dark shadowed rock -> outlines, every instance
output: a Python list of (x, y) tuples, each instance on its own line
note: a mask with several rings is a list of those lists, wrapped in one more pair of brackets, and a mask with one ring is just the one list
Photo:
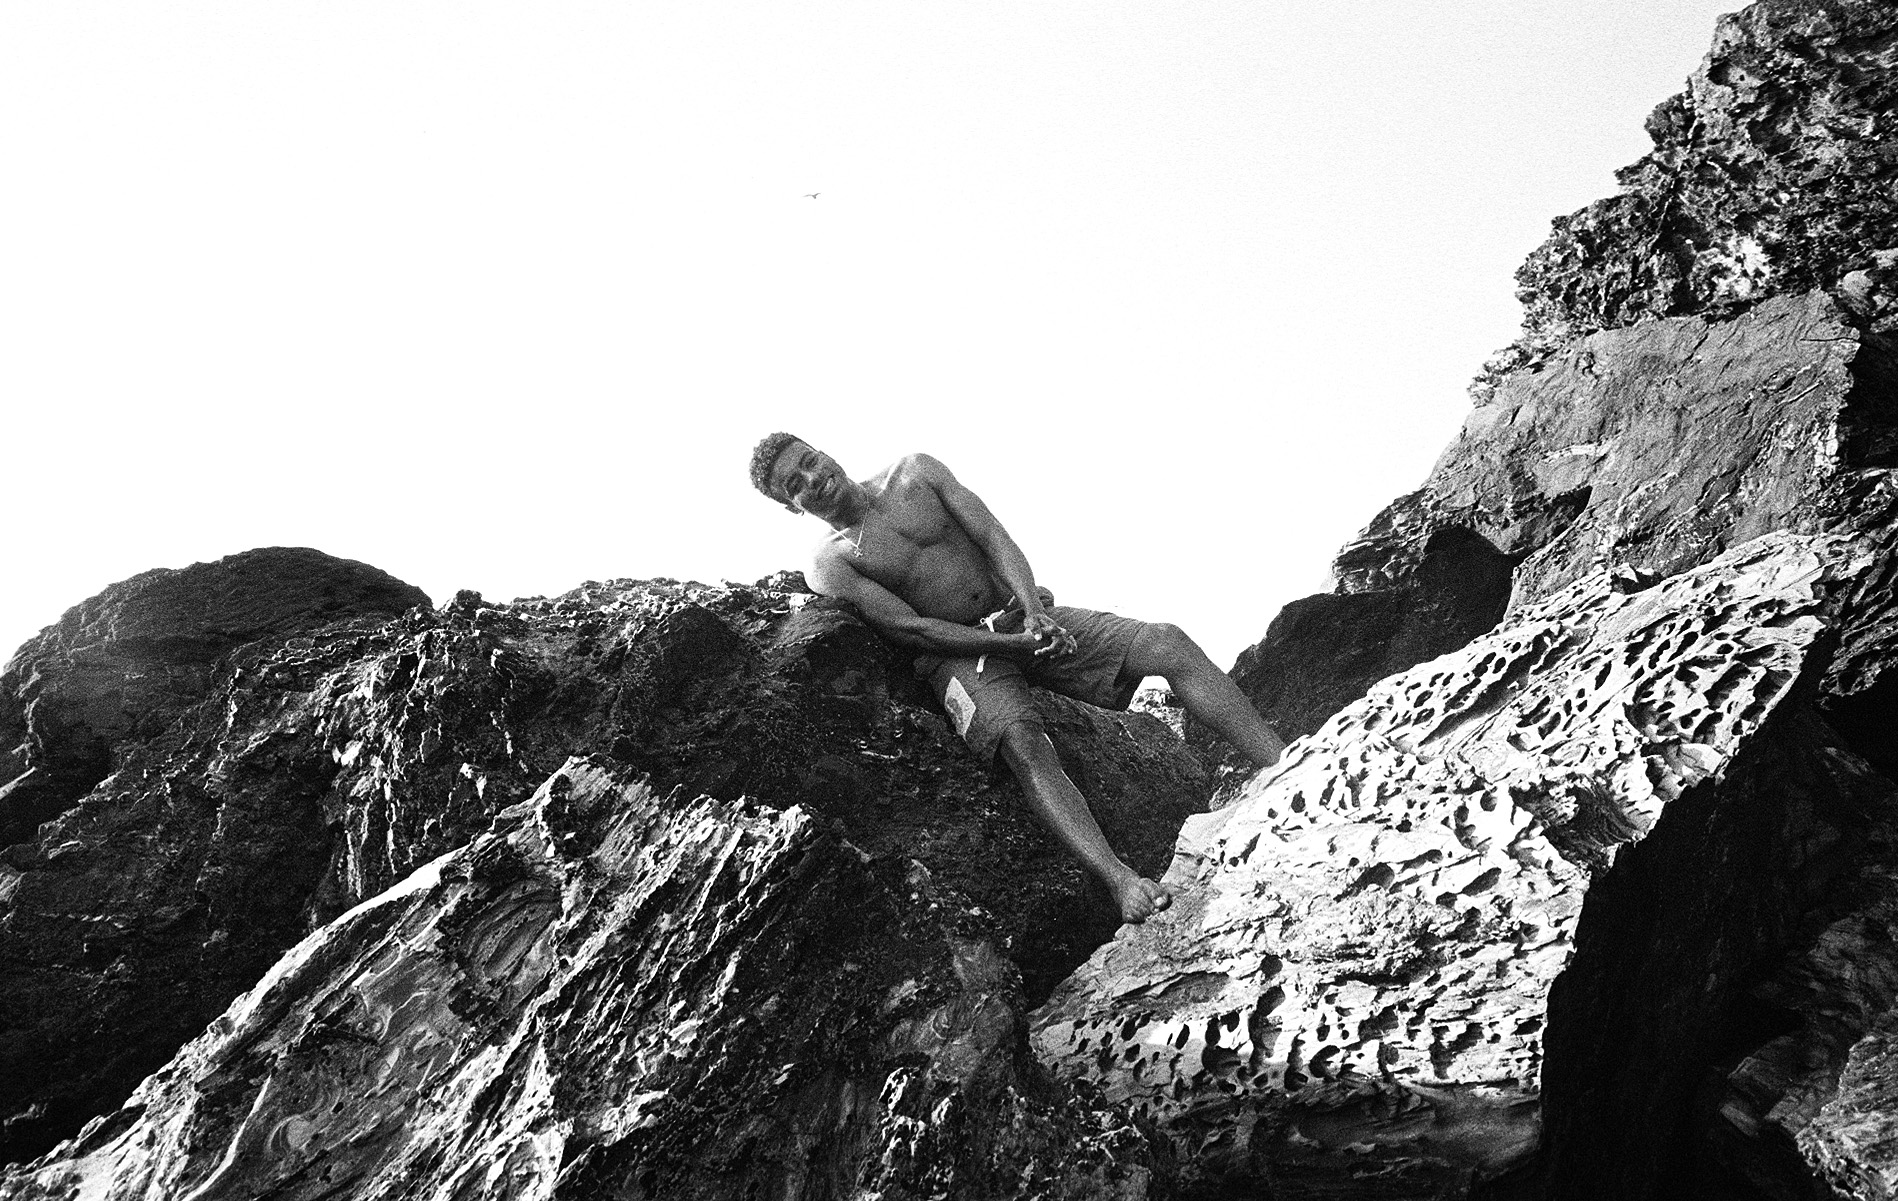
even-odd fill
[(261, 548), (180, 569), (156, 569), (123, 581), (76, 607), (17, 650), (0, 673), (0, 777), (0, 846), (27, 840), (40, 822), (55, 816), (113, 770), (118, 745), (157, 735), (186, 707), (205, 697), (219, 661), (234, 648), (258, 641), (279, 640), (351, 618), (385, 619), (430, 601), (425, 593), (373, 567), (306, 548)]
[[(1332, 714), (1359, 697), (1375, 682), (1463, 645), (1496, 625), (1510, 600), (1513, 560), (1479, 535), (1461, 527), (1445, 526), (1420, 539), (1419, 552), (1399, 576), (1354, 590), (1308, 597), (1288, 604), (1274, 620), (1264, 640), (1242, 652), (1230, 673), (1255, 706), (1285, 738), (1294, 738), (1314, 731)], [(1347, 548), (1338, 565), (1342, 576), (1354, 551)], [(1210, 741), (1210, 736), (1194, 728), (1195, 741)]]

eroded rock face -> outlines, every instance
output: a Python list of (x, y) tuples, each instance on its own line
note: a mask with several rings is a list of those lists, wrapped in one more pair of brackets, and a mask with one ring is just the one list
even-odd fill
[[(1840, 900), (1840, 875), (1862, 855), (1839, 848), (1871, 844), (1890, 789), (1835, 743), (1809, 708), (1837, 598), (1889, 558), (1850, 538), (1777, 534), (1638, 592), (1602, 573), (1574, 583), (1467, 647), (1377, 686), (1255, 780), (1234, 804), (1188, 823), (1168, 879), (1182, 890), (1173, 916), (1101, 949), (1035, 1016), (1034, 1045), (1062, 1073), (1093, 1080), (1158, 1123), (1191, 1171), (1216, 1180), (1269, 1180), (1276, 1196), (1453, 1196), (1523, 1165), (1538, 1146), (1545, 1024), (1568, 1019), (1575, 1038), (1560, 1069), (1590, 1083), (1552, 1109), (1551, 1122), (1598, 1121), (1617, 1130), (1623, 1146), (1577, 1136), (1564, 1144), (1611, 1166), (1557, 1165), (1561, 1196), (1645, 1196), (1676, 1148), (1686, 1100), (1724, 1048), (1711, 1045), (1750, 984), (1793, 946), (1795, 929)], [(1659, 839), (1749, 861), (1671, 880), (1701, 920), (1636, 900), (1608, 915), (1643, 844)], [(1829, 861), (1816, 823), (1772, 806), (1797, 784), (1833, 813)], [(1696, 989), (1630, 982), (1626, 946), (1657, 971), (1693, 976)], [(1549, 1002), (1558, 977), (1585, 1017)], [(1643, 1002), (1673, 1007), (1664, 1017), (1615, 1013)], [(1612, 963), (1587, 962), (1618, 939), (1628, 940)], [(1694, 860), (1651, 855), (1665, 875)], [(1754, 886), (1745, 906), (1722, 890)], [(1590, 988), (1619, 1001), (1575, 1002)]]
[(1260, 710), (1289, 733), (1306, 733), (1377, 680), (1451, 650), (1495, 625), (1511, 607), (1529, 605), (1589, 573), (1614, 568), (1650, 580), (1691, 568), (1738, 544), (1775, 530), (1818, 531), (1876, 524), (1881, 519), (1867, 495), (1888, 472), (1881, 448), (1898, 426), (1885, 337), (1864, 332), (1823, 292), (1775, 298), (1724, 324), (1683, 317), (1590, 335), (1539, 370), (1512, 373), (1469, 416), (1421, 489), (1396, 501), (1338, 556), (1338, 593), (1293, 602), (1261, 643), (1241, 654), (1233, 674)]
[(1883, 341), (1857, 329), (1823, 292), (1772, 299), (1733, 321), (1665, 320), (1589, 336), (1545, 370), (1511, 375), (1491, 401), (1475, 408), (1425, 485), (1435, 520), (1459, 522), (1518, 560), (1512, 601), (1528, 604), (1591, 572), (1615, 566), (1655, 579), (1704, 563), (1727, 548), (1775, 530), (1833, 528), (1848, 515), (1851, 491), (1864, 474), (1885, 466), (1861, 453), (1857, 431), (1884, 427), (1892, 398)]
[[(1525, 336), (1478, 381), (1476, 407), (1423, 486), (1392, 504), (1338, 557), (1336, 594), (1299, 603), (1234, 670), (1260, 707), (1290, 730), (1310, 728), (1387, 671), (1451, 650), (1493, 614), (1507, 632), (1582, 580), (1606, 571), (1627, 591), (1705, 568), (1762, 535), (1835, 536), (1879, 546), (1896, 519), (1898, 236), (1889, 123), (1898, 106), (1898, 8), (1856, 0), (1766, 0), (1721, 21), (1712, 52), (1685, 95), (1660, 106), (1650, 124), (1657, 150), (1623, 175), (1624, 193), (1564, 220), (1524, 268)], [(1828, 585), (1827, 630), (1802, 678), (1802, 699), (1737, 751), (1714, 784), (1688, 789), (1662, 825), (1591, 873), (1570, 965), (1548, 995), (1542, 1153), (1494, 1197), (1888, 1196), (1889, 1123), (1878, 1111), (1893, 967), (1884, 934), (1892, 916), (1890, 803), (1898, 762), (1890, 732), (1898, 718), (1898, 578), (1883, 552)], [(1429, 581), (1428, 563), (1444, 538), (1477, 539), (1512, 569), (1506, 604), (1497, 604), (1479, 554), (1462, 598)]]
[(1144, 1198), (1153, 1170), (1144, 1139), (1121, 1117), (1047, 1082), (1024, 1053), (1015, 972), (985, 941), (953, 936), (908, 894), (916, 888), (899, 861), (867, 857), (803, 809), (655, 794), (612, 764), (574, 760), (464, 848), (444, 856), (305, 939), (122, 1107), (55, 1158), (0, 1180), (0, 1197), (197, 1198), (479, 1198), (981, 1197)]
[[(913, 902), (943, 933), (987, 946), (1021, 978), (1012, 1005), (1039, 998), (1115, 929), (1110, 907), (1025, 812), (1015, 786), (978, 767), (917, 690), (907, 665), (841, 606), (813, 597), (792, 577), (748, 587), (630, 581), (589, 585), (562, 597), (495, 606), (466, 593), (439, 611), (414, 610), (392, 622), (339, 624), (228, 651), (201, 702), (180, 710), (157, 736), (121, 738), (114, 771), (75, 806), (0, 858), (0, 1103), (9, 1158), (35, 1156), (117, 1104), (307, 933), (486, 831), (498, 812), (524, 800), (572, 755), (601, 755), (650, 778), (661, 795), (747, 797), (841, 823), (853, 845), (909, 880)], [(1168, 859), (1174, 830), (1208, 793), (1206, 771), (1153, 717), (1103, 714), (1050, 697), (1050, 729), (1124, 854), (1157, 873)]]
[[(1564, 220), (1522, 271), (1525, 336), (1478, 381), (1476, 406), (1421, 488), (1395, 501), (1336, 559), (1336, 593), (1294, 604), (1234, 671), (1261, 709), (1289, 731), (1311, 729), (1389, 671), (1429, 662), (1498, 619), (1502, 636), (1586, 579), (1606, 572), (1626, 591), (1704, 569), (1758, 537), (1789, 533), (1880, 545), (1898, 515), (1898, 355), (1898, 221), (1889, 123), (1898, 101), (1898, 8), (1859, 0), (1766, 0), (1721, 21), (1712, 52), (1684, 95), (1661, 106), (1650, 123), (1656, 152), (1623, 174), (1624, 193)], [(1898, 717), (1894, 565), (1881, 553), (1828, 584), (1827, 630), (1791, 710), (1737, 749), (1712, 783), (1688, 789), (1657, 833), (1594, 865), (1569, 968), (1547, 995), (1542, 1154), (1511, 1177), (1512, 1197), (1886, 1195), (1889, 1124), (1877, 1112), (1892, 967), (1880, 930), (1889, 930), (1890, 798), (1898, 766), (1890, 731)], [(1458, 594), (1438, 568), (1446, 538), (1466, 549)], [(1511, 576), (1498, 600), (1497, 563)]]

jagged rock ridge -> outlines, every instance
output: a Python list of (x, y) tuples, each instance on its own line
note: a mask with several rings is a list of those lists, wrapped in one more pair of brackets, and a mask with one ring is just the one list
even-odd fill
[(1617, 175), (1623, 191), (1555, 222), (1552, 234), (1517, 274), (1525, 312), (1524, 341), (1503, 362), (1522, 363), (1594, 331), (1621, 327), (1649, 318), (1694, 314), (1726, 318), (1774, 295), (1832, 291), (1885, 332), (1894, 311), (1888, 273), (1898, 259), (1898, 218), (1891, 193), (1898, 176), (1898, 115), (1892, 104), (1892, 75), (1898, 64), (1890, 7), (1881, 0), (1766, 0), (1719, 19), (1711, 51), (1684, 92), (1658, 105), (1646, 123), (1655, 150)]
[(0, 846), (26, 840), (40, 822), (58, 814), (114, 770), (113, 747), (157, 734), (184, 708), (204, 698), (219, 659), (232, 649), (262, 638), (287, 637), (352, 617), (385, 620), (430, 600), (424, 593), (375, 568), (305, 548), (268, 548), (177, 571), (155, 570), (133, 577), (80, 604), (17, 651), (0, 674), (0, 747), (12, 762), (0, 764)]

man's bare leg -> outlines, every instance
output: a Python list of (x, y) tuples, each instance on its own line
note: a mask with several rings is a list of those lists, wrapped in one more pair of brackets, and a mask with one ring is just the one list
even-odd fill
[(1021, 785), (1033, 812), (1050, 830), (1060, 843), (1109, 889), (1125, 922), (1139, 923), (1171, 904), (1171, 895), (1162, 885), (1143, 877), (1119, 859), (1107, 841), (1081, 793), (1066, 774), (1046, 733), (1034, 725), (1016, 724), (1005, 731), (997, 749)]
[(1136, 640), (1125, 661), (1131, 674), (1163, 676), (1186, 711), (1263, 768), (1276, 762), (1287, 745), (1261, 717), (1227, 673), (1219, 669), (1193, 640), (1176, 626), (1163, 623), (1153, 624)]

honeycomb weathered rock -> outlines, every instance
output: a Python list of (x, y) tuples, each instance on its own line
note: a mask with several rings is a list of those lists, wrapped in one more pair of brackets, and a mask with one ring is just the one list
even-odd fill
[(1157, 1122), (1198, 1173), (1273, 1179), (1284, 1196), (1298, 1196), (1296, 1181), (1408, 1182), (1409, 1195), (1460, 1196), (1470, 1183), (1517, 1166), (1537, 1147), (1544, 1016), (1550, 987), (1569, 962), (1590, 883), (1650, 832), (1682, 795), (1717, 785), (1822, 663), (1813, 648), (1827, 629), (1827, 597), (1873, 564), (1848, 538), (1775, 534), (1641, 591), (1625, 592), (1605, 573), (1576, 583), (1467, 647), (1384, 682), (1294, 748), (1228, 807), (1188, 821), (1169, 880), (1182, 890), (1171, 915), (1101, 949), (1035, 1016), (1034, 1045), (1064, 1073), (1095, 1081)]

